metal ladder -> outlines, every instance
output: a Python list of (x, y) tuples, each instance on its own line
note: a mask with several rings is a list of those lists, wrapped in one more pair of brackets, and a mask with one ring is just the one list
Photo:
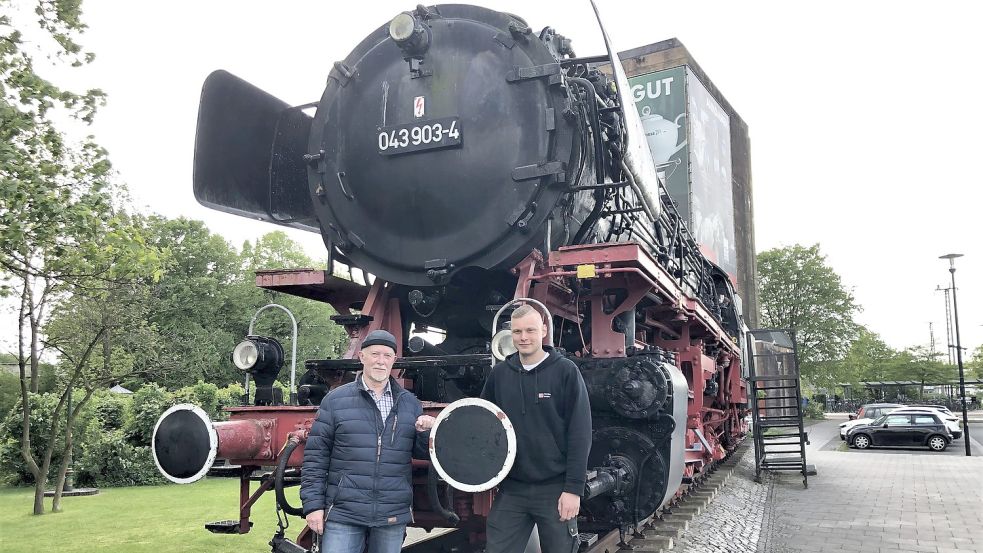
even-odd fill
[(753, 432), (755, 451), (755, 478), (758, 482), (763, 470), (800, 472), (803, 477), (803, 486), (808, 488), (808, 477), (812, 469), (806, 463), (806, 447), (809, 438), (803, 423), (801, 387), (794, 338), (790, 332), (781, 330), (756, 330), (748, 332), (748, 340)]

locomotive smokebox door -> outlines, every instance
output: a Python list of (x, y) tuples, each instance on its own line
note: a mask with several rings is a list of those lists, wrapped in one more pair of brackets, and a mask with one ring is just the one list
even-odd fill
[(516, 453), (516, 437), (512, 424), (504, 412), (491, 402), (476, 398), (465, 398), (452, 403), (440, 413), (431, 431), (429, 447), (431, 461), (438, 474), (453, 488), (467, 492), (480, 492), (493, 488), (507, 476), (513, 465)]

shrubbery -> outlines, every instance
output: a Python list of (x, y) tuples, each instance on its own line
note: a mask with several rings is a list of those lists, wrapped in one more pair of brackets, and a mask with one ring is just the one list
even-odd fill
[[(161, 414), (174, 404), (189, 403), (199, 406), (214, 420), (227, 420), (223, 408), (239, 404), (244, 391), (242, 385), (234, 384), (224, 388), (200, 381), (194, 385), (170, 392), (153, 383), (142, 387), (131, 396), (102, 391), (95, 393), (76, 419), (73, 433), (75, 481), (77, 485), (102, 487), (161, 484), (165, 481), (156, 468), (149, 448), (154, 427)], [(33, 478), (24, 463), (20, 453), (22, 411), (18, 402), (0, 421), (0, 484), (23, 485), (33, 483)], [(50, 438), (50, 424), (59, 397), (54, 394), (32, 394), (32, 450), (39, 459)], [(59, 468), (64, 441), (64, 412), (61, 421), (62, 432), (58, 434), (48, 478), (53, 482)], [(82, 393), (77, 391), (75, 397), (81, 397)]]
[(817, 401), (809, 401), (805, 406), (803, 410), (803, 417), (809, 419), (825, 419), (824, 410), (824, 404)]
[(140, 388), (132, 397), (132, 401), (125, 429), (125, 434), (128, 441), (133, 444), (144, 445), (149, 445), (151, 441), (153, 430), (157, 420), (163, 412), (173, 405), (174, 401), (173, 395), (155, 383), (151, 383)]
[(117, 430), (98, 434), (92, 443), (87, 444), (77, 466), (77, 484), (104, 487), (160, 484), (166, 482), (155, 466), (149, 446), (133, 446), (126, 439), (122, 431)]
[[(21, 441), (23, 412), (19, 402), (7, 414), (0, 423), (0, 481), (6, 484), (20, 484), (33, 482), (33, 477), (29, 471), (21, 455)], [(51, 423), (58, 400), (58, 395), (47, 393), (45, 394), (30, 394), (29, 399), (32, 413), (31, 420), (31, 450), (35, 459), (41, 458), (51, 438)], [(63, 433), (59, 433), (50, 465), (49, 478), (55, 475), (61, 459), (60, 453), (63, 447)]]

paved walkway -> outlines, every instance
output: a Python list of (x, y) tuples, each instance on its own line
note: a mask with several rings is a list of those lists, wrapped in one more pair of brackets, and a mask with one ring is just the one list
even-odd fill
[[(694, 519), (674, 550), (689, 553), (766, 553), (835, 551), (889, 553), (912, 552), (954, 553), (983, 553), (983, 456), (965, 457), (962, 438), (953, 443), (944, 455), (922, 450), (841, 451), (837, 418), (811, 426), (807, 459), (818, 468), (819, 475), (809, 478), (809, 489), (803, 489), (801, 476), (794, 473), (767, 474), (762, 485), (753, 483), (753, 451), (704, 514)], [(982, 451), (983, 424), (972, 424), (973, 452)], [(735, 537), (731, 540), (723, 539), (728, 533)]]

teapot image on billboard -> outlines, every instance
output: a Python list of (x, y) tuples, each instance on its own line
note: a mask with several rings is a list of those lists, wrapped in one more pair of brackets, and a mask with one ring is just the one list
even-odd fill
[(665, 119), (662, 115), (653, 113), (649, 106), (643, 106), (641, 121), (652, 156), (654, 162), (658, 165), (667, 163), (671, 157), (682, 149), (687, 143), (684, 131), (682, 141), (678, 143), (682, 127), (678, 122), (687, 114), (681, 113), (672, 121)]

